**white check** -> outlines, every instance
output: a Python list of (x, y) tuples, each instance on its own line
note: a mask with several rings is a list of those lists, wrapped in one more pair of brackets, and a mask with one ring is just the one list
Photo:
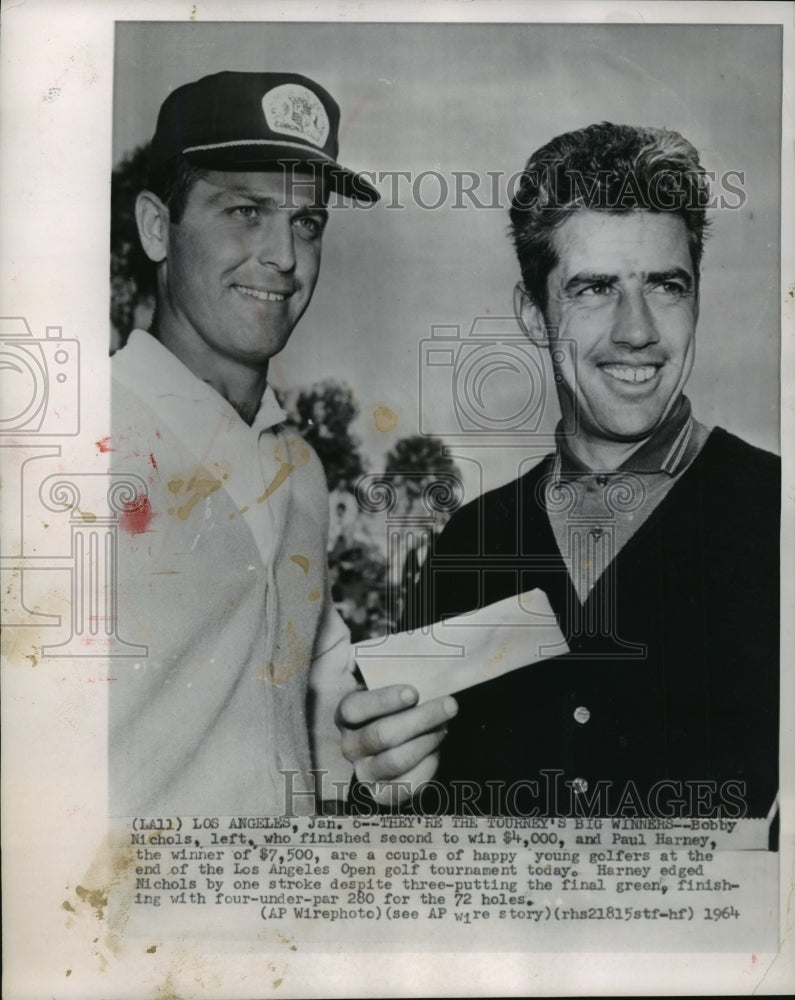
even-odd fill
[(410, 684), (419, 691), (420, 703), (442, 695), (451, 694), (495, 678), (517, 669), (569, 651), (545, 592), (536, 588), (467, 614), (451, 618), (423, 629), (385, 636), (356, 645), (356, 662), (369, 689), (402, 683)]

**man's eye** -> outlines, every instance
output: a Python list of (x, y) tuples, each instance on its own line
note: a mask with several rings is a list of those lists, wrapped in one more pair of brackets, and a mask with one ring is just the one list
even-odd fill
[(254, 221), (258, 219), (260, 215), (260, 210), (258, 206), (252, 205), (238, 205), (240, 206), (235, 206), (229, 210), (229, 214), (245, 221)]
[(682, 283), (675, 281), (665, 281), (653, 286), (652, 291), (665, 295), (680, 297), (686, 294), (687, 289)]
[(609, 282), (594, 282), (582, 288), (579, 293), (580, 296), (602, 296), (611, 292), (613, 287)]
[(316, 239), (322, 234), (324, 227), (323, 221), (316, 217), (312, 216), (300, 216), (295, 219), (295, 224), (305, 237), (312, 239)]

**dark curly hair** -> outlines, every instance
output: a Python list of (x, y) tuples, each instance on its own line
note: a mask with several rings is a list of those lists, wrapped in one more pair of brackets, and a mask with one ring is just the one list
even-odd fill
[(531, 155), (522, 174), (510, 208), (511, 234), (519, 261), (524, 287), (542, 312), (547, 307), (546, 278), (558, 261), (550, 236), (574, 210), (592, 209), (622, 214), (635, 210), (670, 212), (683, 218), (688, 231), (689, 249), (697, 284), (707, 226), (705, 211), (710, 197), (709, 183), (696, 149), (676, 131), (621, 125), (604, 122), (558, 136)]

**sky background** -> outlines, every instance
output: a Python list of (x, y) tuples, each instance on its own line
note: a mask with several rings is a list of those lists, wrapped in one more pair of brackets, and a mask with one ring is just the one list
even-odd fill
[[(503, 355), (513, 353), (512, 292), (519, 273), (507, 235), (505, 180), (498, 187), (499, 208), (454, 208), (454, 171), (474, 171), (481, 179), (480, 200), (492, 201), (489, 172), (508, 178), (521, 168), (531, 152), (557, 134), (601, 120), (675, 128), (695, 144), (707, 170), (745, 172), (743, 209), (715, 210), (703, 268), (696, 365), (688, 387), (696, 415), (706, 424), (719, 424), (762, 446), (778, 452), (779, 400), (780, 30), (774, 26), (601, 24), (558, 25), (117, 22), (116, 28), (113, 163), (151, 137), (161, 101), (175, 87), (218, 70), (293, 71), (312, 77), (328, 89), (341, 106), (340, 161), (347, 166), (370, 171), (437, 171), (447, 179), (448, 197), (436, 210), (415, 204), (407, 180), (396, 181), (401, 208), (392, 208), (392, 181), (379, 182), (383, 200), (374, 208), (334, 208), (324, 240), (323, 267), (313, 302), (285, 350), (272, 365), (272, 380), (282, 387), (308, 385), (328, 377), (350, 384), (361, 411), (355, 428), (374, 472), (396, 440), (420, 430), (439, 433), (453, 447), (469, 492), (493, 486), (514, 476), (545, 444), (525, 434), (508, 439), (459, 434), (452, 395), (471, 347), (454, 349), (455, 364), (428, 369), (420, 364), (433, 326), (460, 327), (464, 342), (476, 318), (486, 318)], [(483, 381), (483, 411), (506, 415), (520, 410), (527, 376), (540, 384), (540, 358), (522, 347), (527, 375), (503, 373)], [(419, 192), (426, 206), (440, 199), (440, 183), (428, 177)], [(549, 398), (539, 412), (541, 430), (551, 430), (558, 412)], [(392, 430), (374, 418), (385, 406), (398, 417)]]

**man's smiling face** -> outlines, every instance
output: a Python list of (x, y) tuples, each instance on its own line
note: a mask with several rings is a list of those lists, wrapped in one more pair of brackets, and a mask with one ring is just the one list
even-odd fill
[(290, 185), (289, 175), (279, 171), (209, 171), (192, 186), (180, 223), (168, 225), (164, 294), (158, 306), (158, 324), (167, 326), (172, 344), (175, 338), (191, 352), (198, 350), (207, 358), (217, 357), (221, 365), (231, 361), (252, 368), (263, 368), (284, 346), (310, 301), (318, 276), (326, 211), (307, 184)]
[(605, 443), (642, 441), (659, 427), (679, 399), (693, 366), (698, 309), (697, 280), (690, 254), (687, 229), (683, 219), (677, 215), (640, 211), (618, 214), (589, 210), (574, 211), (551, 236), (558, 262), (547, 277), (547, 305), (543, 316), (550, 340), (563, 339), (556, 347), (556, 378), (565, 428), (589, 447), (602, 448)]

